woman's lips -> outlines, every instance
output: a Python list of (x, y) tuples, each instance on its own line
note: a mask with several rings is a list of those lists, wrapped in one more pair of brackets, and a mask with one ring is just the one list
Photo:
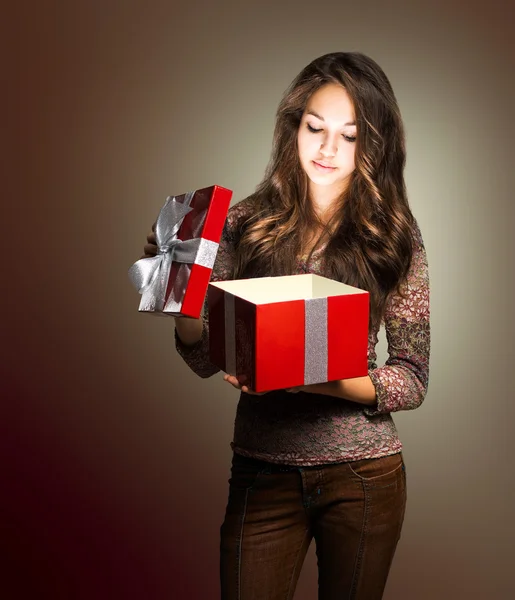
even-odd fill
[(312, 161), (315, 167), (318, 170), (322, 172), (330, 172), (335, 171), (336, 167), (324, 164), (316, 161)]

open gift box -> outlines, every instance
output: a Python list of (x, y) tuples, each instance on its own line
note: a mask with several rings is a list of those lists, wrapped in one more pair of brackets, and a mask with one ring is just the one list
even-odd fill
[(368, 352), (369, 292), (318, 275), (303, 274), (278, 277), (269, 277), (209, 283), (208, 293), (210, 361), (228, 374), (245, 378), (245, 384), (258, 393), (267, 391), (368, 375)]

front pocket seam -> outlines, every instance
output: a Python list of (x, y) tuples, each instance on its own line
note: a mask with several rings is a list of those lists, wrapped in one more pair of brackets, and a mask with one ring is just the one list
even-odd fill
[(390, 471), (386, 473), (382, 473), (381, 475), (377, 475), (373, 477), (364, 477), (355, 471), (350, 463), (346, 463), (348, 467), (354, 475), (358, 477), (362, 480), (366, 482), (371, 482), (378, 479), (385, 477), (394, 473), (401, 468), (402, 468), (403, 464), (403, 462), (401, 458), (401, 463), (396, 467)]

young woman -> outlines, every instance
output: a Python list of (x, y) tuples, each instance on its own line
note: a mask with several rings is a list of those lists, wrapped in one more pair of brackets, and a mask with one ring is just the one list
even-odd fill
[[(224, 380), (241, 390), (232, 445), (234, 451), (226, 515), (221, 530), (221, 582), (223, 599), (270, 600), (292, 598), (307, 548), (314, 537), (319, 569), (319, 599), (381, 599), (401, 530), (406, 502), (405, 472), (399, 439), (390, 412), (418, 408), (427, 392), (429, 358), (429, 297), (427, 260), (421, 234), (409, 208), (404, 182), (405, 146), (402, 121), (392, 88), (382, 69), (371, 59), (359, 53), (331, 53), (314, 60), (295, 78), (278, 108), (272, 156), (264, 178), (254, 194), (230, 208), (213, 273), (212, 280), (314, 272), (370, 291), (369, 372), (367, 376), (257, 395), (234, 377), (226, 375)], [(203, 319), (176, 319), (176, 348), (188, 365), (201, 377), (209, 377), (219, 371), (208, 360), (208, 326), (205, 314)], [(380, 323), (386, 327), (389, 358), (384, 366), (377, 367), (375, 350)], [(156, 253), (154, 234), (148, 234), (145, 255)]]

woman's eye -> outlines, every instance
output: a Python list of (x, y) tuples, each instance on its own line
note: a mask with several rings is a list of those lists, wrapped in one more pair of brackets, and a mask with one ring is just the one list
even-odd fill
[[(306, 123), (308, 131), (315, 134), (320, 132), (324, 130), (321, 128), (316, 128), (311, 125), (308, 123)], [(347, 142), (355, 142), (356, 140), (356, 136), (352, 136), (344, 134), (342, 134), (342, 135)]]
[(323, 130), (320, 129), (317, 129), (313, 127), (309, 124), (307, 124), (307, 127), (309, 131), (313, 133), (317, 133)]

